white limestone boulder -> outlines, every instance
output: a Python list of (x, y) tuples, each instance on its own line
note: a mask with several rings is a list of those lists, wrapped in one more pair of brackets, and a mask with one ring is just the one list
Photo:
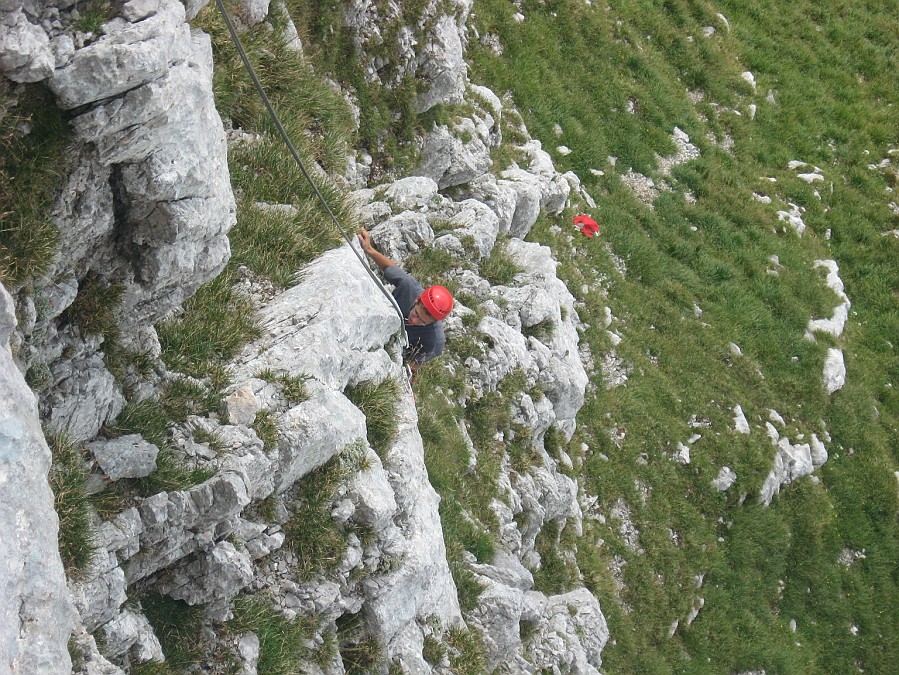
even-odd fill
[(465, 20), (471, 7), (470, 3), (458, 3), (463, 9), (458, 16), (445, 15), (439, 16), (429, 35), (419, 58), (420, 68), (418, 74), (427, 88), (416, 96), (415, 106), (416, 112), (420, 114), (428, 110), (438, 103), (457, 103), (462, 100), (467, 82), (467, 65), (464, 59), (463, 39), (465, 28)]
[(370, 233), (373, 241), (379, 250), (397, 263), (402, 265), (408, 255), (416, 253), (434, 242), (435, 235), (427, 217), (424, 213), (409, 211), (404, 211), (396, 215), (391, 216), (381, 224), (373, 228)]
[(558, 669), (563, 672), (581, 673), (587, 675), (598, 675), (602, 663), (601, 652), (609, 639), (608, 627), (598, 601), (586, 588), (580, 588), (565, 594), (547, 597), (532, 591), (526, 594), (523, 618), (536, 622), (536, 630), (528, 644), (533, 656), (532, 663), (538, 668)]
[(504, 235), (510, 232), (518, 201), (518, 193), (509, 183), (501, 183), (491, 174), (484, 174), (470, 181), (467, 186), (467, 196), (486, 205), (496, 214), (499, 224), (499, 234)]
[(519, 168), (502, 170), (497, 185), (513, 192), (516, 196), (515, 207), (509, 227), (509, 234), (514, 237), (524, 239), (539, 216), (542, 196), (542, 185), (540, 179), (533, 174)]
[(420, 163), (413, 172), (417, 175), (429, 177), (436, 181), (441, 189), (469, 182), (488, 171), (492, 165), (489, 141), (484, 139), (481, 135), (489, 135), (489, 128), (482, 132), (472, 118), (464, 118), (450, 127), (446, 126), (437, 127), (427, 134), (422, 147)]
[(263, 369), (313, 378), (332, 391), (341, 393), (348, 385), (367, 380), (381, 381), (385, 376), (397, 376), (399, 368), (382, 348), (400, 328), (400, 317), (348, 246), (344, 246), (327, 252), (303, 270), (299, 284), (282, 292), (259, 311), (265, 335), (244, 349), (232, 366), (232, 381), (237, 383), (253, 377)]
[(125, 399), (114, 377), (106, 367), (101, 354), (95, 353), (84, 359), (57, 362), (51, 369), (55, 386), (43, 397), (42, 408), (49, 411), (46, 416), (48, 428), (65, 434), (73, 440), (80, 441), (95, 437), (104, 424), (119, 415), (125, 404)]
[(358, 439), (366, 437), (365, 415), (341, 393), (312, 380), (307, 383), (310, 398), (277, 417), (279, 432), (278, 452), (279, 456), (275, 480), (276, 492), (282, 493), (292, 486), (298, 479), (324, 464)]
[(845, 385), (846, 377), (846, 368), (842, 350), (834, 348), (829, 348), (826, 356), (822, 378), (824, 387), (828, 394), (832, 394), (839, 390)]
[(55, 67), (55, 58), (51, 50), (49, 37), (41, 27), (31, 23), (21, 9), (16, 9), (0, 17), (0, 70), (13, 82), (37, 82), (49, 77)]
[(372, 449), (367, 449), (365, 458), (368, 467), (353, 477), (349, 483), (347, 492), (348, 498), (353, 507), (352, 516), (354, 521), (370, 526), (376, 532), (383, 530), (392, 520), (397, 511), (397, 506), (393, 490), (390, 485), (388, 476), (377, 454)]
[(71, 60), (66, 66), (55, 71), (49, 79), (49, 86), (56, 96), (60, 107), (69, 109), (121, 94), (162, 76), (171, 64), (187, 57), (190, 43), (190, 28), (185, 22), (185, 7), (176, 0), (162, 0), (157, 14), (137, 23), (131, 23), (120, 17), (104, 24), (102, 38), (76, 51)]
[(814, 434), (810, 443), (791, 443), (788, 437), (781, 437), (778, 431), (771, 423), (766, 422), (767, 434), (776, 449), (773, 465), (760, 490), (760, 502), (766, 506), (770, 504), (774, 496), (779, 492), (781, 487), (810, 474), (827, 460), (827, 452), (825, 446)]
[(435, 200), (440, 201), (444, 199), (438, 195), (439, 186), (434, 179), (423, 175), (416, 175), (400, 179), (388, 185), (384, 190), (385, 199), (395, 212), (410, 210), (426, 210), (433, 205)]
[(139, 478), (146, 477), (156, 469), (156, 459), (160, 449), (156, 446), (147, 442), (138, 434), (132, 434), (112, 439), (100, 439), (86, 444), (86, 448), (91, 452), (99, 466), (112, 482), (125, 478)]

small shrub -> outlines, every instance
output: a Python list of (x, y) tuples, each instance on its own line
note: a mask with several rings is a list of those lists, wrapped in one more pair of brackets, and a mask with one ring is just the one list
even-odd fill
[(77, 445), (60, 435), (48, 433), (47, 441), (52, 453), (53, 462), (49, 475), (50, 486), (54, 496), (54, 506), (59, 518), (59, 551), (67, 574), (72, 580), (82, 580), (90, 569), (93, 558), (97, 550), (96, 535), (93, 525), (91, 499), (86, 493), (87, 475), (83, 453)]
[(164, 408), (160, 402), (149, 399), (129, 402), (115, 420), (107, 424), (104, 429), (105, 433), (110, 436), (121, 436), (131, 434), (140, 434), (146, 441), (155, 445), (160, 448), (166, 445), (168, 439), (169, 421)]
[(220, 275), (200, 288), (194, 296), (184, 303), (183, 315), (162, 322), (156, 326), (162, 348), (162, 358), (168, 368), (199, 378), (203, 378), (214, 372), (235, 355), (244, 344), (260, 335), (254, 308), (250, 300), (237, 295), (233, 289), (234, 278), (233, 271), (229, 268)]
[(305, 383), (308, 378), (301, 376), (292, 376), (288, 374), (278, 374), (271, 370), (266, 370), (257, 374), (258, 378), (269, 382), (276, 383), (280, 385), (284, 396), (287, 400), (289, 406), (295, 406), (304, 401), (308, 400), (309, 396)]
[(61, 162), (70, 132), (64, 117), (56, 105), (51, 92), (41, 85), (27, 85), (18, 91), (15, 101), (5, 80), (0, 85), (0, 185), (4, 185), (0, 192), (0, 281), (9, 288), (15, 288), (45, 272), (57, 250), (58, 232), (50, 217), (53, 201), (67, 167), (66, 162)]
[(76, 7), (79, 11), (81, 15), (74, 25), (74, 30), (89, 33), (97, 33), (102, 25), (115, 16), (115, 10), (111, 3), (104, 0), (89, 0), (88, 2), (82, 3), (76, 3)]
[[(450, 283), (446, 278), (449, 271), (461, 265), (450, 253), (434, 247), (427, 247), (414, 256), (410, 256), (406, 264), (407, 271), (425, 286), (436, 284), (446, 285)], [(448, 287), (451, 291), (455, 289)]]
[(134, 667), (133, 672), (142, 674), (165, 672), (183, 672), (191, 666), (200, 663), (205, 653), (203, 640), (204, 612), (202, 607), (193, 607), (182, 601), (165, 596), (153, 591), (147, 591), (135, 595), (162, 646), (166, 661), (162, 664), (149, 663)]
[(52, 379), (52, 374), (48, 365), (43, 362), (36, 362), (31, 365), (25, 375), (26, 382), (31, 389), (36, 391), (40, 391), (49, 385)]
[(578, 584), (579, 576), (576, 564), (561, 554), (559, 539), (560, 532), (558, 524), (553, 521), (545, 523), (535, 542), (535, 550), (540, 554), (541, 566), (539, 570), (534, 573), (535, 588), (549, 595), (560, 594), (574, 589)]
[(551, 318), (547, 318), (531, 326), (522, 327), (522, 334), (526, 337), (535, 337), (538, 341), (546, 343), (551, 339), (555, 330), (555, 323)]
[(223, 451), (225, 448), (224, 440), (219, 432), (211, 432), (201, 427), (197, 426), (192, 429), (191, 433), (195, 442), (207, 445), (212, 450), (217, 453)]
[(159, 449), (156, 461), (156, 468), (149, 476), (131, 481), (120, 481), (120, 483), (134, 485), (142, 496), (148, 496), (161, 491), (169, 491), (188, 488), (208, 480), (215, 473), (209, 468), (188, 466), (175, 453), (168, 443), (168, 435), (171, 422), (161, 401), (148, 400), (129, 402), (116, 419), (103, 428), (105, 434), (112, 437), (138, 433), (148, 442), (156, 445)]
[(298, 486), (289, 521), (285, 524), (286, 544), (297, 556), (295, 574), (300, 580), (308, 580), (319, 574), (326, 574), (334, 570), (340, 564), (346, 549), (346, 532), (331, 518), (331, 508), (338, 486), (358, 471), (357, 460), (364, 445), (360, 442), (348, 446), (340, 455), (331, 459), (323, 466), (309, 473), (298, 481)]
[(216, 473), (213, 469), (202, 466), (192, 466), (185, 464), (184, 460), (175, 454), (171, 447), (166, 446), (160, 448), (156, 461), (156, 468), (149, 476), (133, 481), (140, 495), (146, 497), (164, 491), (168, 492), (186, 489), (200, 484), (213, 477)]
[(397, 407), (399, 392), (399, 386), (395, 379), (386, 379), (378, 383), (364, 382), (347, 389), (346, 394), (350, 401), (365, 414), (368, 439), (371, 446), (383, 459), (395, 438), (398, 430)]

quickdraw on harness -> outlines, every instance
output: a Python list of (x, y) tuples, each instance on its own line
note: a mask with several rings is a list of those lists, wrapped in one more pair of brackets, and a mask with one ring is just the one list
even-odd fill
[[(216, 0), (216, 4), (222, 16), (234, 45), (255, 88), (266, 108), (273, 123), (296, 163), (335, 226), (365, 269), (369, 276), (389, 301), (397, 313), (400, 319), (401, 350), (409, 348), (409, 340), (405, 330), (405, 317), (394, 297), (384, 286), (366, 262), (331, 209), (308, 172), (296, 149), (269, 100), (250, 62), (222, 0)], [(410, 394), (412, 373), (408, 364), (404, 364), (405, 382)]]

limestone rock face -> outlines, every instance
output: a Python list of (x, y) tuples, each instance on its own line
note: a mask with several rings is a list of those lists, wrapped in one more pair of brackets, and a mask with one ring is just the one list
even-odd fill
[[(466, 43), (466, 22), (473, 3), (469, 0), (454, 0), (449, 3), (440, 3), (435, 0), (426, 1), (408, 24), (399, 3), (386, 3), (382, 5), (365, 0), (353, 0), (344, 6), (344, 24), (353, 31), (353, 37), (369, 79), (390, 88), (397, 86), (408, 76), (416, 76), (423, 84), (423, 90), (416, 98), (416, 112), (424, 112), (440, 102), (452, 103), (461, 101), (467, 82), (467, 67), (464, 60), (464, 47)], [(388, 35), (393, 40), (387, 47), (390, 54), (389, 61), (384, 58), (384, 44)], [(389, 72), (384, 66), (391, 65)]]
[[(227, 168), (225, 136), (211, 92), (212, 60), (209, 38), (201, 33), (192, 33), (183, 21), (183, 8), (179, 2), (162, 2), (155, 37), (145, 37), (141, 49), (156, 39), (171, 42), (171, 50), (163, 50), (159, 72), (147, 70), (142, 81), (118, 83), (114, 88), (126, 92), (123, 97), (95, 106), (72, 121), (80, 139), (96, 151), (96, 172), (113, 188), (110, 197), (118, 218), (104, 230), (62, 227), (63, 245), (75, 250), (95, 251), (89, 265), (115, 270), (126, 285), (125, 304), (134, 323), (153, 322), (185, 301), (202, 283), (218, 273), (230, 255), (226, 234), (235, 221), (235, 207)], [(95, 58), (113, 60), (132, 43), (101, 41), (76, 52), (104, 46), (113, 53)], [(114, 40), (138, 39), (125, 28)], [(54, 81), (61, 81), (72, 65), (57, 72)], [(78, 221), (78, 204), (72, 214), (61, 213)], [(102, 69), (103, 65), (89, 64), (85, 68)], [(79, 82), (78, 73), (71, 73), (72, 82)], [(87, 99), (95, 95), (79, 93)]]
[(376, 373), (391, 372), (392, 362), (386, 352), (380, 349), (400, 328), (400, 317), (366, 272), (348, 245), (326, 253), (303, 270), (303, 282), (280, 294), (260, 310), (260, 318), (267, 334), (256, 343), (250, 345), (238, 359), (233, 370), (234, 383), (238, 383), (264, 369), (310, 377), (333, 390), (342, 391), (349, 385), (373, 378)]
[(156, 14), (134, 24), (120, 17), (103, 25), (104, 35), (99, 40), (76, 51), (67, 65), (55, 71), (49, 83), (63, 109), (70, 109), (123, 93), (163, 75), (171, 63), (181, 60), (187, 56), (189, 28), (184, 22), (184, 6), (175, 2), (163, 2)]
[(44, 79), (52, 73), (55, 62), (50, 46), (50, 41), (46, 33), (39, 27), (29, 22), (25, 14), (18, 8), (0, 17), (0, 69), (14, 82), (36, 82)]
[(113, 482), (123, 478), (143, 478), (156, 469), (156, 460), (159, 450), (156, 446), (144, 441), (140, 435), (132, 434), (109, 440), (99, 440), (85, 445), (92, 452), (99, 466)]
[(5, 544), (0, 548), (0, 567), (3, 571), (0, 587), (0, 670), (7, 672), (67, 672), (71, 665), (67, 644), (73, 623), (71, 598), (67, 588), (57, 542), (59, 522), (54, 507), (54, 498), (46, 479), (52, 456), (43, 436), (35, 398), (13, 361), (8, 339), (16, 324), (12, 299), (6, 289), (0, 284), (0, 496), (0, 529)]
[(422, 442), (417, 426), (417, 415), (413, 401), (404, 395), (398, 408), (399, 428), (397, 438), (386, 458), (387, 477), (393, 489), (398, 511), (396, 521), (400, 523), (401, 548), (397, 551), (403, 562), (396, 571), (371, 579), (364, 584), (366, 603), (363, 610), (369, 624), (388, 647), (391, 656), (412, 656), (407, 631), (417, 618), (439, 616), (446, 626), (461, 621), (455, 585), (450, 574), (438, 511), (439, 498), (430, 483), (425, 469)]

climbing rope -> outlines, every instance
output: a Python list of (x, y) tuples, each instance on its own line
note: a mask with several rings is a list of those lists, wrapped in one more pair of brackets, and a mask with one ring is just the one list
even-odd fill
[[(408, 335), (405, 330), (405, 318), (398, 304), (393, 296), (384, 286), (371, 269), (359, 252), (326, 201), (308, 172), (296, 149), (269, 100), (249, 60), (222, 0), (216, 0), (217, 5), (242, 62), (267, 110), (272, 121), (297, 164), (335, 226), (365, 269), (369, 276), (391, 303), (400, 318), (402, 348), (409, 347)], [(407, 383), (409, 379), (407, 371)]]

